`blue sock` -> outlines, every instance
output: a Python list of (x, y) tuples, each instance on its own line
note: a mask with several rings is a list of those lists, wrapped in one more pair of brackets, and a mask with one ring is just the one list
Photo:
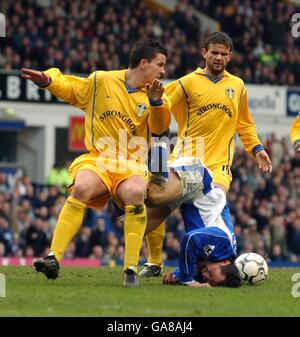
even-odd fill
[(154, 144), (151, 149), (151, 157), (149, 170), (152, 173), (150, 181), (155, 184), (165, 187), (167, 185), (169, 173), (169, 169), (167, 163), (169, 156), (169, 151), (167, 143), (161, 139), (155, 137), (154, 140)]

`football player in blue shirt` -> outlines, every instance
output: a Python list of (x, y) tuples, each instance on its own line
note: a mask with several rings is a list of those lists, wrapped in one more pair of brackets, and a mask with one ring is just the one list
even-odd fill
[(186, 229), (190, 229), (184, 236), (181, 243), (179, 262), (179, 266), (174, 272), (164, 275), (163, 279), (163, 283), (168, 285), (175, 284), (179, 284), (198, 287), (223, 286), (230, 287), (239, 287), (241, 284), (241, 279), (238, 270), (234, 264), (236, 256), (236, 241), (228, 207), (226, 206), (213, 224), (206, 226), (205, 225), (199, 211), (195, 203), (183, 204), (181, 208), (182, 214)]
[[(218, 286), (237, 287), (241, 285), (241, 280), (238, 270), (234, 264), (236, 256), (236, 242), (234, 230), (226, 200), (226, 196), (223, 190), (213, 185), (212, 180), (212, 173), (198, 159), (187, 157), (180, 157), (169, 166), (169, 171), (166, 179), (168, 183), (160, 192), (156, 193), (154, 204), (147, 209), (147, 226), (145, 235), (156, 229), (174, 209), (180, 208), (185, 226), (185, 234), (181, 243), (179, 262), (179, 268), (163, 277), (163, 284), (179, 284), (200, 287)], [(153, 264), (147, 264), (142, 272), (152, 273), (146, 276), (158, 276), (162, 268)], [(153, 194), (153, 183), (149, 192)], [(156, 176), (163, 173), (157, 171)], [(117, 215), (122, 216), (122, 212)]]

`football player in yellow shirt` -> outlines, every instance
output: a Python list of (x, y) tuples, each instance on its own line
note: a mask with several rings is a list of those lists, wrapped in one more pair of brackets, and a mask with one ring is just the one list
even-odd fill
[(294, 148), (297, 152), (300, 152), (300, 113), (299, 113), (292, 123), (290, 131), (290, 139), (292, 144)]
[(68, 245), (79, 230), (83, 220), (85, 209), (89, 207), (97, 209), (103, 206), (110, 197), (125, 211), (124, 235), (125, 239), (124, 274), (123, 286), (128, 287), (135, 287), (139, 285), (137, 274), (138, 259), (147, 221), (144, 201), (146, 193), (148, 180), (148, 172), (146, 162), (146, 157), (151, 132), (159, 135), (168, 129), (170, 121), (169, 103), (163, 95), (164, 90), (160, 78), (164, 75), (167, 51), (160, 43), (152, 39), (148, 39), (137, 42), (131, 50), (128, 69), (113, 71), (96, 71), (87, 78), (67, 75), (63, 75), (58, 69), (52, 68), (44, 72), (23, 68), (21, 73), (23, 78), (31, 80), (39, 86), (46, 89), (59, 98), (85, 111), (85, 145), (89, 152), (77, 158), (71, 165), (69, 169), (73, 182), (69, 189), (71, 193), (60, 213), (54, 233), (49, 256), (41, 260), (36, 261), (34, 265), (37, 271), (43, 272), (48, 278), (55, 279), (58, 275), (59, 263)]
[[(214, 32), (207, 37), (201, 54), (205, 60), (205, 65), (204, 69), (199, 68), (187, 75), (168, 84), (165, 89), (171, 105), (171, 110), (178, 124), (178, 140), (171, 155), (171, 162), (182, 157), (197, 157), (213, 172), (213, 184), (220, 188), (225, 194), (228, 190), (232, 179), (231, 168), (234, 150), (234, 137), (237, 132), (247, 152), (255, 158), (260, 169), (264, 172), (272, 172), (272, 165), (270, 159), (257, 135), (255, 126), (248, 109), (247, 93), (243, 80), (229, 73), (225, 69), (232, 56), (233, 44), (231, 38), (224, 32)], [(149, 257), (146, 269), (142, 270), (141, 275), (146, 276), (153, 276), (161, 271), (161, 251), (165, 229), (161, 225), (146, 236), (149, 253)], [(170, 185), (167, 190), (170, 195), (176, 194)], [(161, 191), (158, 199), (162, 199)]]

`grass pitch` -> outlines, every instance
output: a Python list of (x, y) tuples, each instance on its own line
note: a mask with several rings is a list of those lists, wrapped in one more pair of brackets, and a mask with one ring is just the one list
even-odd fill
[[(258, 317), (263, 316), (300, 316), (300, 273), (296, 278), (298, 282), (292, 281), (292, 275), (300, 271), (290, 268), (270, 269), (268, 280), (260, 286), (245, 285), (238, 289), (220, 288), (201, 289), (178, 286), (163, 286), (160, 278), (140, 279), (140, 288), (134, 289), (125, 289), (121, 286), (122, 280), (122, 272), (120, 268), (61, 268), (59, 279), (47, 281), (43, 274), (34, 272), (32, 268), (26, 267), (9, 267), (0, 267), (0, 274), (4, 274), (6, 279), (6, 297), (0, 297), (0, 316), (77, 316), (132, 317), (175, 317), (242, 316)], [(292, 292), (294, 286), (294, 292), (298, 297), (293, 297)]]

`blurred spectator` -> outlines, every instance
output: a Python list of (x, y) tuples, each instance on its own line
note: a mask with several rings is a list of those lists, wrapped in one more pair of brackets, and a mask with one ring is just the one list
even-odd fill
[(286, 258), (283, 254), (281, 246), (278, 244), (274, 244), (276, 245), (272, 246), (272, 250), (270, 254), (270, 256), (271, 260), (276, 261), (282, 261), (286, 259)]
[[(115, 245), (113, 244), (109, 244), (111, 245), (108, 245), (103, 256), (102, 262), (104, 266), (105, 265), (112, 267), (115, 267), (117, 263), (116, 256), (117, 258), (117, 249)], [(123, 255), (124, 257), (124, 253), (123, 251)], [(123, 264), (123, 261), (122, 262)]]
[(97, 245), (92, 248), (92, 254), (88, 257), (90, 258), (94, 258), (99, 260), (100, 261), (102, 260), (103, 256), (103, 248), (99, 245)]
[(107, 233), (105, 230), (105, 223), (103, 219), (98, 219), (93, 230), (92, 231), (90, 239), (90, 245), (92, 250), (94, 247), (99, 245), (105, 248), (107, 245)]
[(257, 230), (257, 224), (255, 219), (251, 218), (248, 221), (248, 241), (252, 244), (254, 251), (257, 251), (259, 247), (261, 240), (261, 235)]
[(74, 241), (72, 241), (68, 246), (65, 252), (64, 257), (64, 258), (68, 259), (72, 259), (76, 257), (76, 245)]
[(90, 240), (91, 234), (91, 230), (90, 228), (85, 226), (86, 227), (82, 227), (79, 234), (76, 239), (76, 250), (75, 252), (76, 256), (81, 257), (87, 257), (90, 255), (91, 251)]
[(300, 256), (300, 218), (297, 218), (293, 223), (289, 224), (288, 231), (287, 242), (288, 240), (288, 248), (290, 252), (298, 256)]
[(49, 241), (46, 234), (46, 225), (44, 221), (41, 218), (37, 217), (33, 223), (29, 227), (26, 233), (26, 243), (27, 247), (30, 246), (33, 250), (34, 256), (38, 257), (42, 255), (44, 251), (49, 244)]
[(4, 243), (0, 241), (0, 257), (5, 257), (6, 255), (6, 251)]
[(27, 246), (25, 247), (24, 256), (28, 258), (32, 258), (36, 256), (34, 250), (31, 246)]
[(1, 172), (0, 173), (0, 192), (7, 192), (9, 189), (9, 187), (7, 179), (7, 175), (5, 173)]
[(168, 232), (166, 233), (165, 244), (165, 248), (168, 260), (177, 260), (179, 257), (179, 251), (180, 245), (179, 240), (175, 238), (175, 236), (173, 232)]
[(71, 179), (68, 172), (67, 168), (57, 163), (55, 163), (51, 170), (47, 179), (47, 181), (48, 185), (52, 186), (56, 186), (60, 188), (60, 193), (65, 193), (66, 191), (66, 187), (71, 184)]
[(286, 233), (283, 216), (278, 215), (280, 216), (274, 216), (272, 220), (271, 221), (271, 228), (270, 226), (271, 235), (272, 245), (271, 249), (273, 250), (273, 247), (276, 245), (280, 246), (282, 254), (282, 255), (287, 256), (287, 250)]

